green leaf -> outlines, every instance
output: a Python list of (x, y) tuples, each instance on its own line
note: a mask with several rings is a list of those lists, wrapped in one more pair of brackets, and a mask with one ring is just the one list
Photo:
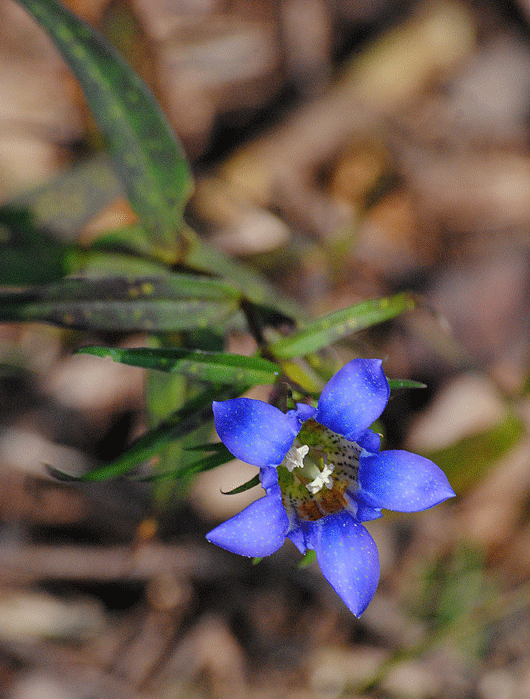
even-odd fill
[(0, 208), (0, 285), (7, 285), (14, 286), (45, 283), (57, 280), (65, 275), (67, 268), (67, 263), (70, 247), (62, 242), (55, 240), (34, 223), (33, 217), (27, 209), (7, 205)]
[(182, 213), (192, 188), (190, 171), (180, 144), (150, 90), (102, 35), (55, 0), (18, 0), (49, 34), (69, 66), (80, 82), (97, 123), (107, 141), (114, 164), (134, 209), (151, 234), (156, 249), (161, 258), (170, 261), (177, 259), (179, 244), (183, 244), (178, 235), (182, 222)]
[(210, 470), (233, 460), (234, 457), (223, 444), (223, 449), (188, 464), (183, 465), (179, 465), (175, 468), (167, 471), (159, 472), (141, 479), (141, 480), (146, 481), (160, 480), (165, 478), (180, 479), (188, 478), (194, 474)]
[[(239, 287), (246, 298), (257, 306), (256, 310), (263, 314), (278, 313), (287, 318), (304, 316), (302, 310), (291, 300), (285, 298), (255, 269), (234, 259), (200, 239), (188, 226), (184, 226), (181, 232), (182, 237), (186, 239), (185, 251), (178, 261), (192, 271), (203, 272), (231, 279)], [(94, 242), (94, 249), (105, 251), (110, 250), (132, 253), (145, 257), (152, 256), (152, 244), (146, 230), (140, 223), (104, 233)]]
[[(258, 473), (255, 476), (245, 483), (229, 491), (225, 492), (223, 490), (223, 494), (228, 495), (239, 494), (259, 485), (260, 485), (260, 478)], [(232, 459), (234, 458), (232, 455)]]
[(29, 211), (36, 225), (52, 232), (65, 241), (74, 241), (84, 226), (119, 197), (124, 197), (125, 193), (106, 154), (101, 154), (79, 162), (40, 186), (21, 193), (9, 202), (8, 206)]
[(423, 389), (427, 388), (427, 384), (417, 381), (405, 379), (388, 379), (388, 383), (391, 390), (406, 389)]
[(225, 445), (221, 442), (215, 442), (213, 443), (204, 443), (187, 447), (186, 448), (187, 451), (203, 451), (219, 453), (224, 451), (226, 449)]
[(190, 400), (167, 420), (141, 437), (122, 455), (115, 460), (96, 469), (84, 475), (82, 480), (89, 481), (96, 481), (107, 480), (127, 473), (143, 462), (159, 453), (170, 443), (192, 433), (213, 418), (212, 407), (212, 400), (225, 400), (236, 397), (248, 390), (249, 386), (242, 386), (221, 387), (217, 386), (210, 387), (194, 398)]
[(288, 378), (300, 387), (304, 391), (314, 395), (319, 395), (322, 391), (326, 382), (322, 380), (319, 376), (305, 360), (300, 358), (292, 360), (281, 359), (281, 366), (282, 370)]
[[(145, 226), (138, 224), (132, 224), (123, 227), (102, 232), (93, 242), (91, 247), (93, 250), (105, 252), (120, 252), (130, 254), (144, 258), (151, 258), (153, 255), (153, 244), (150, 233)], [(178, 258), (180, 263), (182, 258)]]
[(295, 302), (282, 296), (257, 270), (232, 258), (221, 251), (204, 242), (192, 231), (188, 228), (184, 228), (183, 233), (188, 239), (188, 247), (183, 260), (186, 265), (194, 270), (207, 272), (228, 278), (238, 285), (244, 295), (248, 300), (267, 311), (271, 309), (281, 313), (288, 318), (295, 317), (304, 317), (304, 312)]
[(24, 291), (0, 292), (0, 321), (42, 321), (65, 327), (86, 330), (169, 332), (178, 330), (202, 328), (226, 318), (237, 310), (239, 305), (239, 292), (228, 284), (214, 279), (183, 274), (173, 274), (165, 277), (128, 279), (123, 277), (114, 277), (98, 279), (66, 279), (55, 284)]
[(148, 259), (126, 254), (115, 254), (108, 252), (103, 253), (92, 249), (72, 248), (67, 263), (67, 275), (90, 278), (115, 277), (126, 277), (130, 279), (138, 277), (153, 277), (170, 276), (169, 268), (153, 258)]
[(203, 381), (228, 384), (235, 383), (263, 384), (274, 383), (279, 373), (278, 366), (264, 359), (233, 354), (196, 351), (177, 348), (131, 348), (127, 349), (100, 347), (85, 347), (78, 350), (78, 353), (89, 354), (101, 357), (108, 357), (115, 361), (120, 363), (172, 373), (181, 373)]
[(394, 296), (369, 300), (335, 312), (309, 323), (301, 330), (279, 340), (269, 346), (269, 351), (279, 359), (290, 359), (317, 351), (344, 337), (393, 318), (416, 307), (416, 302), (410, 294), (401, 293)]
[[(145, 388), (145, 402), (149, 429), (155, 429), (168, 420), (178, 410), (182, 408), (191, 397), (190, 392), (190, 383), (184, 375), (174, 374), (169, 376), (156, 371), (148, 371), (146, 375)], [(180, 467), (191, 461), (190, 455), (183, 450), (184, 444), (193, 437), (194, 431), (177, 440), (167, 443), (157, 454), (156, 463), (152, 469), (157, 473), (173, 469), (177, 463)], [(174, 479), (157, 479), (151, 493), (153, 511), (159, 515), (174, 507), (181, 493), (180, 484)], [(152, 337), (151, 342), (156, 343), (154, 347), (164, 346), (164, 338)]]

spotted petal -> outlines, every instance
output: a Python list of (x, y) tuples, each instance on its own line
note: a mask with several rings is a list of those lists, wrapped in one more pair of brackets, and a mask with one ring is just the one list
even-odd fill
[(456, 496), (442, 470), (427, 458), (406, 451), (396, 450), (388, 450), (372, 456), (361, 456), (359, 472), (359, 489), (357, 497), (372, 507), (377, 507), (404, 512), (413, 512), (427, 509), (447, 499)]
[(280, 464), (299, 431), (301, 419), (306, 419), (304, 410), (299, 416), (298, 411), (290, 411), (286, 415), (273, 406), (261, 401), (242, 397), (226, 401), (213, 403), (213, 409), (216, 429), (220, 438), (234, 456), (246, 462), (257, 466), (276, 465)]
[(344, 366), (326, 385), (319, 400), (317, 413), (315, 419), (335, 432), (355, 441), (355, 437), (366, 430), (382, 413), (388, 401), (390, 393), (389, 385), (382, 369), (382, 360), (355, 359)]
[(375, 592), (379, 578), (379, 559), (376, 545), (371, 536), (362, 524), (355, 522), (349, 513), (343, 512), (323, 518), (315, 522), (314, 545), (321, 570), (324, 576), (355, 616), (360, 616), (367, 607)]
[(237, 554), (252, 557), (262, 557), (272, 554), (281, 547), (284, 542), (289, 525), (288, 517), (282, 504), (280, 491), (277, 486), (276, 491), (265, 496), (252, 503), (241, 512), (212, 530), (206, 537), (210, 542)]

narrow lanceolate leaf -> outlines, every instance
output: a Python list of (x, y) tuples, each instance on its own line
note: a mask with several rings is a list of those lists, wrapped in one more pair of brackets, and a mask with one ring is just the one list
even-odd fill
[(213, 279), (183, 274), (175, 274), (162, 277), (148, 277), (132, 279), (113, 277), (98, 279), (69, 278), (54, 284), (23, 291), (0, 292), (0, 322), (23, 321), (42, 321), (65, 327), (84, 330), (166, 332), (207, 327), (209, 323), (221, 321), (236, 311), (239, 304), (239, 293), (229, 284)]
[(225, 492), (223, 490), (223, 494), (228, 495), (239, 494), (259, 485), (260, 485), (260, 478), (258, 473), (253, 478), (241, 485), (229, 491)]
[(427, 384), (417, 381), (405, 379), (388, 379), (388, 383), (391, 390), (404, 389), (423, 389), (427, 388)]
[(190, 463), (184, 465), (178, 464), (172, 469), (164, 471), (159, 471), (142, 479), (146, 481), (155, 481), (167, 478), (176, 479), (184, 479), (198, 473), (210, 470), (233, 460), (234, 457), (223, 444), (224, 448)]
[(224, 353), (197, 351), (178, 348), (132, 348), (128, 349), (99, 347), (84, 347), (77, 351), (81, 353), (110, 358), (120, 363), (172, 373), (180, 373), (204, 381), (227, 384), (236, 383), (265, 384), (274, 383), (279, 373), (277, 365), (264, 359)]
[(92, 471), (84, 476), (83, 480), (94, 481), (107, 480), (127, 473), (143, 462), (159, 453), (170, 443), (192, 433), (206, 422), (213, 419), (212, 400), (225, 400), (236, 397), (248, 390), (249, 386), (240, 386), (222, 387), (216, 386), (210, 387), (194, 398), (190, 400), (167, 420), (141, 437), (122, 455), (115, 460)]
[(402, 293), (395, 296), (369, 300), (344, 309), (339, 310), (307, 324), (303, 329), (270, 345), (269, 349), (272, 354), (279, 359), (290, 359), (317, 351), (340, 339), (359, 331), (386, 321), (415, 308), (416, 302), (410, 294)]
[[(192, 271), (203, 272), (231, 279), (241, 290), (244, 296), (255, 305), (255, 310), (261, 314), (265, 309), (270, 315), (276, 313), (287, 318), (302, 316), (302, 310), (293, 301), (283, 297), (257, 270), (231, 257), (200, 239), (187, 225), (181, 229), (181, 238), (186, 241), (185, 250), (179, 261)], [(93, 243), (93, 248), (102, 251), (125, 251), (144, 257), (153, 257), (152, 244), (148, 232), (140, 223), (104, 233)]]
[(18, 0), (49, 34), (81, 85), (97, 123), (106, 138), (115, 167), (133, 207), (149, 231), (160, 256), (170, 262), (178, 258), (179, 238), (178, 234), (182, 221), (183, 208), (191, 192), (192, 183), (188, 165), (179, 142), (149, 89), (101, 34), (73, 14), (56, 0)]
[(186, 447), (186, 451), (192, 452), (197, 451), (201, 451), (219, 453), (225, 453), (226, 447), (222, 442), (215, 442), (211, 443), (203, 443), (188, 447)]
[(235, 282), (242, 291), (245, 297), (258, 306), (278, 311), (288, 318), (303, 317), (304, 312), (294, 301), (283, 296), (256, 269), (233, 258), (203, 241), (188, 228), (183, 228), (183, 236), (187, 237), (188, 245), (182, 261), (193, 270), (203, 271), (231, 279)]

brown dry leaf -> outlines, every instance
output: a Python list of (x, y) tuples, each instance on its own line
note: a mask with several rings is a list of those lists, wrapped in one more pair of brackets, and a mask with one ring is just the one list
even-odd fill
[(420, 414), (410, 425), (405, 446), (411, 451), (422, 453), (444, 448), (468, 436), (479, 433), (499, 423), (508, 410), (501, 398), (496, 387), (490, 379), (480, 373), (474, 372), (459, 375), (446, 382), (427, 409)]
[[(2, 459), (0, 470), (0, 514), (3, 521), (8, 522), (23, 521), (34, 527), (41, 526), (74, 526), (86, 520), (89, 515), (90, 504), (83, 494), (50, 479), (46, 480), (42, 461), (38, 460), (44, 458), (44, 451), (41, 444), (37, 460), (31, 465), (37, 473), (38, 478), (28, 478), (28, 469), (17, 454), (13, 455), (11, 468), (8, 462), (10, 454), (6, 454), (5, 441), (10, 437), (6, 434), (1, 441), (0, 451)], [(75, 469), (75, 458), (80, 456), (71, 450), (66, 451), (64, 462), (58, 462), (57, 450), (47, 455), (54, 465)], [(23, 454), (26, 461), (31, 458), (32, 443), (33, 435), (22, 434), (18, 437), (23, 440), (29, 453)], [(82, 462), (83, 469), (87, 468), (87, 462)]]
[(86, 21), (96, 26), (101, 19), (107, 7), (111, 4), (112, 0), (65, 0), (64, 4), (74, 13)]
[(530, 439), (526, 436), (515, 448), (499, 461), (495, 470), (468, 495), (462, 503), (458, 518), (458, 530), (463, 538), (477, 544), (487, 550), (493, 551), (510, 547), (519, 528), (521, 517), (530, 489), (530, 470), (528, 466), (528, 455), (530, 451)]
[(360, 135), (341, 150), (330, 177), (329, 191), (332, 196), (346, 200), (353, 204), (362, 204), (364, 199), (376, 188), (378, 184), (387, 173), (389, 168), (390, 153), (386, 149), (375, 133), (367, 133), (364, 138)]
[(164, 95), (164, 101), (168, 114), (185, 145), (189, 156), (198, 156), (208, 146), (216, 115), (243, 109), (254, 111), (266, 105), (276, 93), (281, 81), (279, 48), (275, 26), (271, 23), (250, 21), (235, 16), (210, 15), (206, 21), (196, 17), (181, 17), (169, 36), (155, 46), (159, 69), (158, 80)]
[(135, 621), (134, 625), (129, 631), (129, 637), (116, 654), (112, 669), (117, 676), (125, 678), (135, 687), (139, 688), (145, 685), (159, 668), (160, 663), (164, 661), (168, 649), (171, 645), (182, 623), (181, 615), (172, 610), (163, 612), (142, 609), (143, 613)]
[(244, 658), (240, 645), (224, 619), (218, 616), (204, 615), (192, 629), (179, 642), (169, 656), (158, 677), (153, 681), (153, 685), (165, 694), (178, 694), (184, 690), (190, 692), (195, 681), (202, 677), (207, 687), (206, 691), (207, 695), (225, 699), (243, 699), (247, 696), (245, 676)]
[(333, 39), (333, 19), (328, 6), (324, 0), (287, 0), (281, 4), (282, 40), (285, 47), (285, 55), (286, 67), (289, 77), (297, 86), (299, 91), (307, 96), (313, 96), (321, 92), (329, 82), (332, 73), (331, 54)]
[(416, 199), (425, 227), (444, 228), (455, 232), (482, 231), (486, 232), (520, 226), (528, 227), (530, 219), (530, 159), (525, 155), (498, 152), (445, 155), (429, 155), (409, 150), (405, 165), (407, 179)]
[(4, 0), (0, 5), (0, 200), (10, 197), (24, 189), (51, 178), (68, 155), (64, 145), (80, 138), (83, 133), (83, 123), (76, 105), (70, 76), (51, 40), (26, 11), (15, 3)]
[(449, 326), (455, 337), (468, 356), (482, 368), (485, 362), (494, 362), (511, 353), (515, 347), (528, 338), (527, 307), (528, 303), (527, 282), (529, 273), (525, 258), (516, 245), (508, 245), (499, 241), (496, 246), (453, 265), (446, 264), (439, 267), (437, 274), (432, 280), (428, 300)]
[(274, 250), (287, 244), (290, 238), (289, 228), (281, 219), (265, 209), (257, 207), (244, 200), (217, 179), (209, 177), (200, 179), (197, 183), (196, 190), (191, 203), (195, 215), (201, 222), (201, 229), (216, 231), (209, 239), (216, 246), (228, 253), (237, 256), (246, 256)]
[(36, 62), (32, 60), (10, 58), (0, 53), (0, 197), (5, 199), (32, 185), (40, 184), (55, 174), (65, 154), (61, 145), (80, 137), (83, 131), (79, 113), (74, 105), (71, 92), (68, 88), (66, 77), (55, 61)]
[(502, 32), (491, 37), (478, 47), (476, 52), (460, 73), (455, 76), (445, 100), (445, 111), (451, 115), (453, 127), (467, 140), (490, 145), (494, 143), (506, 146), (524, 146), (526, 142), (527, 125), (525, 117), (527, 110), (527, 97), (530, 86), (530, 50), (526, 41), (511, 33)]
[(0, 595), (0, 639), (4, 642), (28, 642), (46, 638), (82, 641), (102, 631), (106, 621), (102, 605), (94, 598), (83, 597), (69, 600), (41, 592), (33, 592), (29, 590), (3, 589)]
[(93, 219), (87, 224), (81, 232), (79, 240), (82, 245), (89, 245), (100, 235), (108, 231), (122, 228), (134, 224), (138, 222), (138, 218), (128, 201), (125, 198), (121, 197), (114, 201), (105, 208)]
[(261, 206), (279, 206), (285, 215), (306, 223), (312, 231), (327, 236), (351, 222), (352, 210), (345, 210), (322, 195), (311, 181), (312, 176), (356, 133), (366, 133), (383, 124), (382, 116), (392, 114), (409, 102), (418, 98), (435, 76), (446, 76), (469, 56), (475, 45), (473, 19), (461, 5), (450, 3), (438, 3), (425, 8), (403, 25), (378, 39), (346, 68), (338, 81), (323, 97), (304, 107), (267, 134), (239, 148), (220, 170), (220, 176), (250, 200)]
[(338, 697), (346, 695), (350, 698), (350, 688), (361, 685), (369, 679), (388, 655), (382, 648), (360, 645), (354, 648), (348, 648), (328, 646), (317, 650), (310, 659), (309, 682), (311, 688), (317, 696), (323, 696)]
[(436, 241), (432, 240), (428, 234), (422, 235), (416, 219), (415, 201), (406, 190), (396, 190), (384, 198), (366, 212), (355, 233), (352, 251), (355, 261), (373, 268), (378, 274), (389, 280), (400, 280), (419, 270), (430, 267), (434, 263), (437, 250)]

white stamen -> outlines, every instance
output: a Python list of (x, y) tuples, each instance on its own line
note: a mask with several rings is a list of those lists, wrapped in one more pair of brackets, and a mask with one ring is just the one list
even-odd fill
[(330, 475), (333, 473), (334, 467), (333, 465), (329, 465), (325, 464), (323, 469), (321, 473), (312, 481), (306, 485), (307, 488), (312, 495), (316, 494), (318, 492), (325, 486), (330, 490), (333, 486), (333, 480)]
[(284, 459), (283, 465), (291, 472), (296, 468), (303, 468), (304, 466), (303, 460), (309, 451), (309, 446), (305, 445), (300, 447), (296, 447), (293, 445), (289, 450)]

